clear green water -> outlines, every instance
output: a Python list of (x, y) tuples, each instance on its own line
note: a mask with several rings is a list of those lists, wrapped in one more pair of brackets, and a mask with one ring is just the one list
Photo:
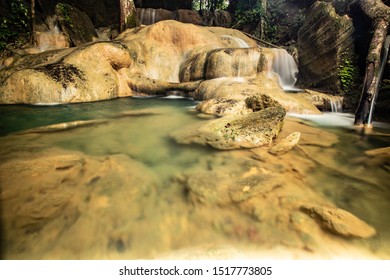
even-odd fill
[[(388, 136), (373, 136), (363, 137), (342, 127), (332, 127), (310, 123), (338, 136), (340, 141), (332, 147), (303, 146), (312, 157), (311, 162), (297, 149), (282, 157), (272, 157), (265, 152), (260, 158), (254, 156), (255, 151), (220, 151), (198, 145), (179, 145), (171, 138), (172, 133), (185, 127), (206, 122), (193, 108), (195, 104), (192, 100), (155, 98), (147, 99), (122, 98), (109, 101), (48, 107), (18, 106), (0, 106), (0, 144), (2, 148), (0, 154), (1, 220), (3, 225), (2, 250), (3, 258), (29, 259), (59, 259), (158, 258), (167, 254), (188, 249), (207, 256), (222, 246), (230, 246), (246, 251), (266, 252), (281, 246), (285, 252), (295, 252), (286, 257), (318, 257), (331, 258), (335, 255), (341, 255), (346, 246), (368, 251), (367, 257), (389, 258), (390, 253), (390, 188), (389, 163), (384, 159), (365, 159), (364, 151), (390, 145)], [(378, 235), (368, 240), (348, 240), (312, 230), (310, 237), (292, 228), (291, 217), (307, 219), (291, 202), (280, 203), (286, 201), (326, 201), (350, 212), (376, 228)], [(229, 191), (236, 184), (258, 182), (267, 186), (268, 179), (272, 175), (281, 187), (271, 193), (239, 202), (229, 202)], [(105, 120), (96, 124), (52, 132), (20, 134), (12, 133), (47, 125), (78, 120)], [(204, 193), (199, 194), (195, 188), (200, 186)], [(194, 254), (188, 253), (183, 256), (191, 259)], [(214, 196), (214, 188), (222, 190)], [(308, 219), (310, 227), (317, 225)], [(255, 177), (263, 172), (264, 177)]]

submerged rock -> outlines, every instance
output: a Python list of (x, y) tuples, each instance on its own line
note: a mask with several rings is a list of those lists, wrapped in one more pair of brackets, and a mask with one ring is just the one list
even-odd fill
[(274, 145), (274, 146), (269, 149), (269, 152), (272, 154), (276, 155), (280, 155), (288, 152), (294, 147), (297, 145), (300, 139), (300, 132), (294, 132)]
[(369, 238), (376, 234), (376, 230), (372, 227), (366, 223), (350, 213), (344, 210), (337, 208), (333, 208), (322, 206), (311, 206), (305, 205), (301, 207), (301, 209), (319, 222), (322, 228), (331, 232), (335, 234), (340, 235), (344, 237), (348, 237)]

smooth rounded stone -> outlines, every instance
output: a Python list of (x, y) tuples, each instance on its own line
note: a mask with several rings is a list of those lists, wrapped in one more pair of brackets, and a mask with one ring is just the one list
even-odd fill
[(191, 126), (175, 132), (170, 135), (180, 144), (187, 144), (194, 143), (204, 145), (209, 145), (216, 149), (225, 150), (244, 148), (251, 148), (269, 145), (278, 134), (282, 128), (284, 119), (286, 112), (282, 107), (271, 107), (257, 112), (253, 112), (242, 116), (233, 115), (209, 121), (202, 125)]
[(218, 98), (216, 99), (212, 99), (204, 101), (200, 103), (196, 106), (196, 109), (203, 113), (208, 114), (219, 116), (234, 115), (244, 115), (253, 111), (247, 107), (244, 101), (240, 100), (225, 98)]
[(377, 234), (374, 228), (347, 211), (337, 208), (333, 208), (325, 206), (302, 205), (301, 210), (308, 214), (318, 222), (322, 228), (332, 233), (345, 237), (364, 238), (368, 238), (372, 237)]
[[(120, 78), (117, 72), (121, 68), (130, 66), (131, 62), (129, 53), (123, 45), (119, 43), (109, 42), (98, 42), (79, 49), (74, 49), (69, 54), (69, 50), (56, 52), (57, 56), (51, 57), (40, 55), (35, 56), (33, 55), (23, 59), (23, 65), (17, 65), (11, 69), (6, 78), (0, 87), (0, 104), (54, 104), (87, 102), (117, 98), (119, 94), (119, 89), (117, 85)], [(40, 57), (44, 62), (40, 63)], [(55, 59), (55, 61), (50, 61), (50, 59)]]
[(224, 77), (251, 77), (257, 74), (257, 72), (264, 70), (265, 60), (266, 60), (265, 56), (260, 48), (230, 48), (226, 49), (218, 49), (210, 51), (207, 56), (206, 65), (206, 70), (205, 75), (206, 79), (212, 79)]
[[(203, 100), (223, 98), (240, 100), (244, 100), (249, 97), (258, 96), (263, 100), (265, 95), (278, 102), (286, 111), (301, 114), (322, 114), (310, 101), (309, 102), (307, 97), (300, 93), (294, 94), (289, 94), (283, 91), (283, 90), (275, 80), (269, 77), (265, 71), (257, 74), (256, 77), (225, 77), (208, 80), (202, 82), (193, 94), (193, 98), (196, 100)], [(249, 102), (249, 106), (255, 106), (255, 99), (253, 102)], [(259, 102), (258, 106), (263, 103), (267, 104), (266, 100)], [(255, 108), (256, 110), (261, 108)]]
[(275, 144), (274, 146), (269, 149), (269, 153), (273, 154), (274, 155), (280, 155), (288, 152), (297, 145), (300, 139), (301, 133), (299, 132), (294, 132), (288, 136)]

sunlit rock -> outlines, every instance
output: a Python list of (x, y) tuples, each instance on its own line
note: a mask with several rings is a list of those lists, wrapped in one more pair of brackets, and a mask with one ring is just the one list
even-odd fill
[(278, 134), (282, 128), (286, 111), (281, 107), (270, 107), (257, 112), (253, 112), (242, 116), (233, 115), (210, 121), (196, 129), (190, 128), (186, 128), (173, 134), (173, 136), (178, 143), (196, 143), (205, 145), (209, 145), (217, 149), (224, 150), (243, 148), (251, 148), (269, 145)]
[(0, 73), (0, 104), (42, 104), (88, 102), (128, 96), (149, 94), (150, 95), (162, 94), (167, 91), (174, 90), (183, 92), (187, 96), (200, 100), (224, 98), (242, 101), (250, 95), (265, 94), (278, 101), (287, 111), (306, 114), (319, 114), (318, 110), (310, 101), (299, 94), (287, 94), (279, 84), (280, 73), (273, 73), (276, 56), (275, 51), (265, 48), (258, 48), (256, 42), (237, 30), (217, 27), (203, 27), (167, 20), (143, 27), (129, 29), (118, 36), (116, 40), (109, 42), (95, 42), (71, 49), (46, 52), (25, 57), (16, 58), (10, 67), (2, 69)]
[(347, 237), (370, 238), (376, 234), (376, 230), (372, 227), (360, 219), (348, 212), (344, 210), (337, 208), (333, 208), (322, 206), (309, 206), (305, 205), (300, 208), (309, 214), (312, 218), (316, 219), (319, 223), (324, 229), (336, 234)]
[(276, 155), (280, 155), (288, 152), (297, 145), (300, 139), (300, 132), (294, 132), (285, 138), (281, 140), (269, 149), (269, 152), (272, 154)]
[[(24, 64), (28, 65), (35, 64), (35, 67), (20, 69), (16, 67), (12, 69), (14, 72), (8, 76), (1, 86), (0, 93), (0, 103), (7, 104), (44, 104), (84, 102), (111, 99), (118, 97), (118, 81), (120, 78), (117, 72), (121, 68), (130, 66), (131, 62), (129, 54), (126, 47), (118, 43), (97, 43), (85, 47), (81, 50), (72, 51), (71, 53), (65, 52), (58, 53), (61, 60), (53, 63), (38, 64), (40, 60), (34, 60), (38, 57), (31, 56), (31, 60), (25, 59)], [(42, 55), (42, 59), (51, 59)]]
[(248, 108), (243, 100), (232, 99), (226, 98), (219, 98), (215, 99), (210, 99), (200, 103), (196, 107), (196, 109), (203, 113), (213, 115), (219, 116), (232, 115), (241, 115), (250, 113), (252, 110)]

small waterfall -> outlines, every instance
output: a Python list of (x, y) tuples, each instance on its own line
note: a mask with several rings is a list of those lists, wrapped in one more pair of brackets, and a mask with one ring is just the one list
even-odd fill
[(331, 109), (331, 112), (334, 113), (341, 113), (342, 111), (342, 103), (340, 99), (338, 98), (330, 98), (329, 101)]
[(144, 17), (145, 9), (139, 9), (141, 10), (140, 19), (141, 24), (144, 24)]
[(236, 37), (228, 35), (223, 35), (225, 36), (221, 36), (221, 37), (230, 39), (234, 41), (238, 46), (240, 48), (250, 48), (250, 47), (243, 39)]
[(64, 35), (62, 34), (61, 33), (59, 28), (57, 24), (55, 24), (49, 31), (43, 32), (37, 32), (35, 36), (36, 43), (38, 48), (39, 52), (43, 52), (49, 50), (56, 49), (65, 48), (69, 47), (68, 43)]
[(271, 49), (274, 55), (273, 60), (272, 67), (272, 71), (278, 75), (279, 79), (279, 83), (282, 88), (287, 91), (294, 91), (298, 90), (294, 87), (297, 80), (298, 68), (296, 63), (294, 59), (286, 50), (282, 49), (278, 49), (274, 48), (275, 49)]
[(151, 24), (153, 24), (157, 21), (155, 21), (156, 15), (156, 11), (157, 10), (153, 9), (152, 14), (152, 19)]
[(150, 25), (155, 23), (156, 21), (156, 9), (150, 8), (146, 8), (148, 9), (141, 8), (140, 11), (138, 11), (140, 14), (140, 18), (141, 24), (146, 25)]

